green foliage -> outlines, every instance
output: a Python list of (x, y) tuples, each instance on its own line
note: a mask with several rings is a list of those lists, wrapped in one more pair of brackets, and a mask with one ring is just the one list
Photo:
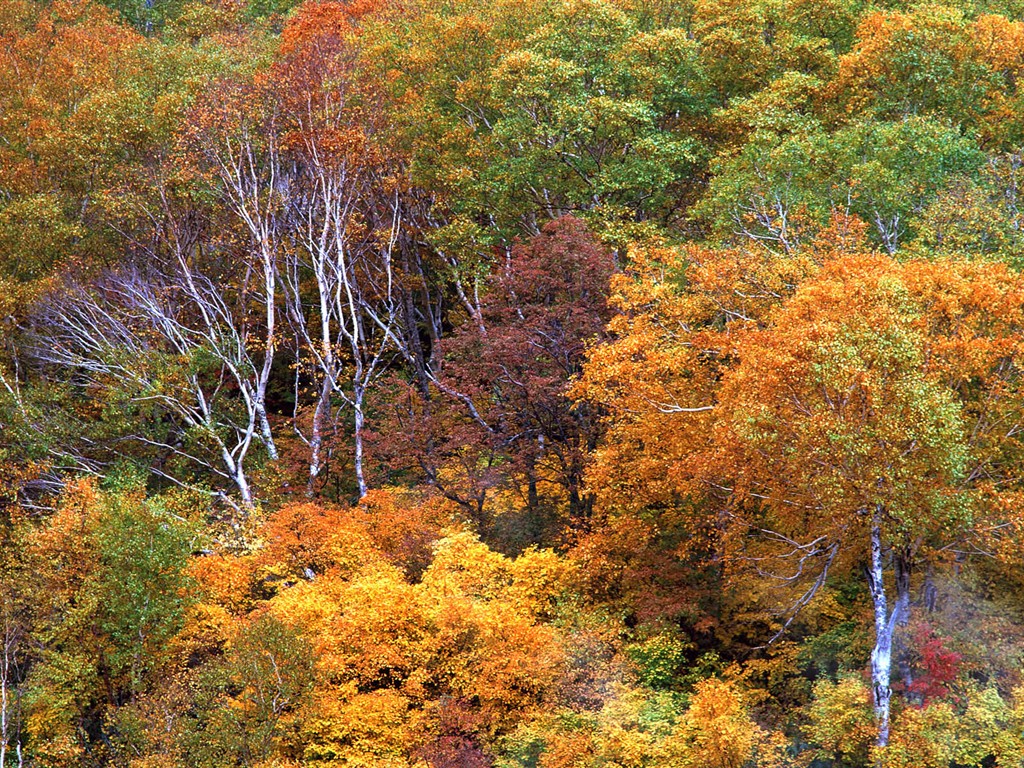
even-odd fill
[(176, 16), (182, 8), (183, 0), (102, 0), (103, 3), (119, 13), (130, 24), (145, 34), (150, 34), (160, 29)]
[(816, 681), (813, 691), (813, 699), (808, 708), (808, 723), (806, 730), (809, 741), (816, 745), (821, 755), (830, 760), (837, 766), (860, 766), (866, 763), (875, 734), (874, 720), (871, 710), (871, 692), (861, 677), (851, 674), (844, 674), (836, 682), (826, 679)]
[(692, 649), (692, 643), (688, 643), (669, 633), (658, 633), (624, 647), (624, 651), (636, 668), (637, 679), (644, 685), (657, 689), (672, 688), (687, 658), (687, 652)]
[(294, 715), (305, 701), (313, 684), (313, 650), (299, 633), (269, 615), (258, 618), (243, 630), (223, 658), (206, 668), (198, 681), (195, 709), (185, 728), (183, 751), (189, 764), (197, 766), (219, 766), (240, 761), (251, 764), (273, 757), (286, 747), (298, 724)]
[(52, 748), (85, 749), (92, 734), (102, 732), (107, 707), (129, 701), (152, 685), (169, 660), (169, 642), (183, 626), (186, 607), (192, 600), (188, 593), (189, 583), (183, 572), (191, 547), (192, 533), (187, 526), (165, 513), (157, 502), (144, 502), (139, 495), (129, 493), (97, 495), (86, 486), (69, 494), (50, 523), (29, 536), (26, 573), (36, 597), (33, 631), (41, 644), (39, 656), (26, 681), (26, 703), (31, 746), (42, 758)]
[(84, 233), (82, 225), (66, 215), (56, 194), (51, 193), (30, 195), (14, 199), (0, 208), (0, 252), (5, 253), (1, 267), (5, 276), (21, 282), (29, 282), (46, 276)]
[[(441, 10), (421, 21), (424, 28), (444, 37), (433, 45), (466, 46), (473, 56), (454, 59), (441, 57), (430, 70), (412, 70), (407, 84), (422, 100), (413, 135), (426, 140), (426, 156), (413, 152), (414, 175), (425, 184), (438, 180), (447, 193), (445, 203), (455, 212), (473, 218), (490, 216), (506, 238), (538, 227), (543, 220), (582, 210), (602, 221), (673, 216), (674, 203), (703, 152), (700, 141), (685, 126), (704, 106), (695, 47), (681, 28), (642, 32), (628, 12), (601, 0), (580, 3), (555, 3), (542, 18), (530, 5), (517, 17), (495, 15), (495, 9), (474, 8), (475, 18)], [(441, 53), (435, 49), (425, 53), (432, 58)]]
[(736, 157), (721, 161), (706, 198), (698, 209), (707, 214), (723, 236), (741, 235), (791, 251), (808, 242), (827, 225), (834, 211), (852, 212), (870, 224), (874, 240), (891, 253), (915, 234), (915, 220), (951, 181), (973, 173), (984, 163), (984, 156), (973, 141), (956, 130), (922, 118), (909, 118), (895, 122), (856, 122), (831, 134), (813, 120), (795, 130), (757, 129)]
[(98, 522), (94, 541), (97, 549), (99, 570), (98, 580), (88, 588), (96, 593), (100, 602), (99, 628), (107, 635), (112, 646), (105, 663), (115, 670), (127, 670), (130, 677), (130, 694), (140, 689), (150, 673), (161, 665), (168, 642), (182, 627), (185, 610), (191, 599), (188, 595), (189, 582), (183, 576), (184, 566), (193, 547), (193, 535), (188, 526), (164, 512), (157, 502), (149, 502), (140, 509), (136, 498), (114, 495), (105, 514)]
[(870, 644), (865, 629), (859, 621), (851, 619), (838, 624), (825, 631), (815, 635), (806, 641), (800, 651), (801, 660), (817, 675), (834, 675), (846, 670), (855, 670), (863, 667), (867, 660)]

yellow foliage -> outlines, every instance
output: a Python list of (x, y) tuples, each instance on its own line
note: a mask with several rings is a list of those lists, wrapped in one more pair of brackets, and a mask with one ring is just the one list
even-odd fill
[(445, 538), (437, 544), (432, 563), (424, 574), (421, 582), (424, 588), (440, 595), (459, 595), (486, 600), (494, 598), (511, 584), (507, 558), (491, 550), (470, 532), (460, 532)]
[(814, 687), (814, 698), (809, 708), (807, 734), (810, 741), (819, 746), (824, 754), (835, 759), (856, 763), (865, 761), (876, 734), (871, 703), (871, 693), (867, 685), (857, 677), (847, 674), (836, 683), (826, 680), (818, 681)]
[(340, 764), (348, 766), (378, 766), (382, 768), (406, 768), (414, 763), (407, 757), (421, 735), (418, 715), (411, 710), (409, 698), (393, 690), (376, 691), (364, 694), (357, 693), (354, 686), (347, 686), (342, 689), (322, 689), (317, 691), (301, 726), (301, 735), (304, 745), (303, 764), (312, 768)]
[(887, 748), (873, 750), (876, 762), (885, 768), (948, 768), (956, 753), (956, 740), (957, 718), (951, 706), (946, 702), (939, 702), (924, 708), (908, 707), (896, 718)]
[(219, 604), (197, 603), (187, 608), (184, 627), (172, 640), (173, 654), (178, 658), (186, 659), (204, 652), (217, 652), (226, 644), (236, 631), (235, 624), (237, 619)]
[(753, 762), (760, 766), (781, 766), (782, 743), (777, 736), (772, 736), (754, 722), (734, 685), (728, 682), (714, 678), (709, 678), (697, 684), (690, 706), (678, 725), (668, 748), (680, 766), (699, 768), (741, 768)]
[[(379, 550), (365, 540), (356, 543), (364, 552), (350, 568), (339, 570), (325, 560), (318, 561), (325, 573), (283, 583), (256, 613), (265, 610), (280, 622), (298, 629), (313, 647), (317, 670), (313, 699), (302, 717), (301, 741), (310, 766), (340, 761), (347, 765), (411, 767), (416, 750), (437, 738), (452, 711), (467, 711), (465, 726), (486, 738), (511, 729), (535, 708), (561, 672), (564, 656), (557, 630), (537, 620), (552, 609), (554, 600), (563, 590), (567, 567), (554, 552), (530, 551), (515, 560), (492, 551), (469, 533), (457, 532), (436, 543), (434, 559), (418, 584), (410, 584), (402, 570), (379, 556)], [(319, 540), (285, 535), (255, 554), (265, 574), (277, 571), (280, 558), (293, 563), (298, 543)], [(308, 530), (300, 508), (293, 508), (288, 531)], [(316, 551), (338, 551), (328, 535)]]
[(936, 701), (925, 707), (906, 707), (895, 717), (889, 744), (886, 748), (873, 750), (874, 758), (884, 768), (946, 768), (951, 764), (980, 768), (984, 766), (999, 766), (1005, 768), (1019, 765), (1024, 757), (1024, 715), (1020, 706), (1022, 689), (1016, 690), (1013, 705), (1003, 699), (995, 688), (980, 688), (969, 686), (965, 700), (955, 704), (948, 701)]

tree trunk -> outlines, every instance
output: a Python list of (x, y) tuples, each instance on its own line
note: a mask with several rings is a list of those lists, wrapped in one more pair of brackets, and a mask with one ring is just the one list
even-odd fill
[(276, 302), (277, 295), (276, 280), (276, 261), (272, 248), (265, 242), (261, 248), (264, 273), (264, 286), (266, 306), (266, 345), (262, 367), (259, 376), (256, 391), (256, 405), (261, 434), (271, 461), (278, 461), (278, 454), (266, 410), (266, 393), (272, 370), (274, 357), (276, 352), (276, 317), (277, 313)]
[(937, 588), (934, 578), (934, 565), (929, 561), (921, 589), (920, 602), (926, 612), (931, 613), (936, 610), (937, 596)]
[(882, 520), (882, 507), (876, 507), (873, 515), (870, 536), (870, 562), (868, 577), (874, 612), (876, 639), (871, 655), (871, 672), (875, 719), (878, 731), (876, 745), (883, 748), (889, 741), (890, 718), (892, 641), (894, 625), (889, 614), (884, 583), (884, 579), (881, 524)]
[(313, 414), (312, 433), (310, 439), (310, 446), (311, 450), (309, 472), (305, 495), (311, 499), (315, 493), (315, 483), (320, 473), (323, 463), (323, 454), (324, 432), (331, 407), (331, 401), (332, 383), (329, 377), (325, 374), (320, 393)]
[(7, 643), (5, 637), (4, 641), (3, 658), (0, 662), (0, 768), (4, 768), (6, 764), (6, 757), (9, 740), (9, 666)]
[(247, 512), (253, 508), (253, 499), (251, 490), (244, 469), (242, 458), (235, 459), (225, 446), (221, 446), (222, 461), (227, 469), (228, 473), (235, 485), (243, 502), (244, 510)]
[(279, 456), (273, 436), (272, 429), (267, 414), (263, 398), (265, 398), (265, 393), (260, 393), (256, 405), (256, 410), (262, 439), (266, 448), (269, 458), (273, 461), (277, 461)]
[(5, 602), (0, 605), (3, 615), (3, 634), (0, 638), (2, 656), (0, 656), (0, 768), (5, 768), (9, 751), (13, 739), (19, 766), (21, 764), (20, 740), (17, 736), (17, 729), (14, 709), (16, 705), (12, 703), (13, 689), (16, 684), (16, 654), (20, 632), (12, 617), (10, 605)]
[(909, 548), (905, 547), (893, 552), (893, 563), (895, 579), (895, 600), (893, 621), (895, 625), (894, 640), (894, 654), (898, 665), (900, 677), (904, 687), (904, 696), (910, 692), (913, 681), (912, 669), (910, 662), (910, 650), (906, 637), (906, 628), (909, 622), (910, 610), (911, 557)]
[(244, 505), (245, 510), (251, 511), (254, 505), (253, 501), (252, 492), (240, 461), (233, 476), (234, 481)]
[[(426, 401), (430, 399), (429, 378), (428, 369), (429, 365), (423, 343), (420, 338), (419, 326), (413, 293), (412, 289), (402, 286), (400, 299), (403, 319), (400, 329), (406, 348), (406, 358), (410, 360), (414, 370), (417, 387), (422, 398)], [(403, 269), (404, 274), (409, 275), (413, 274), (408, 244), (401, 249)], [(430, 307), (426, 306), (426, 312), (430, 313)], [(420, 268), (421, 279), (425, 279)]]
[(364, 421), (364, 415), (363, 408), (365, 392), (362, 386), (357, 385), (354, 390), (353, 398), (354, 422), (354, 458), (355, 472), (360, 500), (367, 495), (367, 487), (364, 474), (364, 443), (363, 439)]
[(884, 580), (882, 529), (884, 508), (878, 504), (873, 513), (870, 535), (870, 564), (867, 574), (874, 611), (876, 639), (871, 656), (871, 670), (875, 717), (878, 730), (876, 746), (885, 747), (889, 741), (890, 721), (891, 679), (894, 641), (897, 627), (905, 625), (909, 618), (911, 557), (909, 547), (894, 551), (892, 555), (895, 574), (895, 601), (891, 612), (889, 612)]

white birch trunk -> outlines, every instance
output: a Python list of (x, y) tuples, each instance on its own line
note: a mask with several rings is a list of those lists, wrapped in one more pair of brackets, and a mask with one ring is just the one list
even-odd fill
[(0, 768), (6, 768), (13, 737), (19, 766), (21, 761), (20, 739), (16, 739), (12, 701), (16, 662), (15, 655), (17, 648), (19, 632), (10, 614), (9, 606), (3, 604), (3, 621), (0, 654)]
[(357, 385), (353, 393), (354, 427), (354, 466), (360, 500), (367, 495), (367, 486), (364, 471), (364, 440), (363, 436), (365, 416), (363, 411), (365, 392), (363, 386)]
[(871, 671), (875, 718), (878, 730), (876, 742), (877, 746), (884, 746), (888, 744), (890, 719), (892, 636), (883, 577), (881, 530), (878, 518), (881, 516), (877, 512), (872, 523), (870, 544), (871, 550), (871, 558), (869, 580), (874, 612), (876, 639), (871, 655)]
[[(876, 745), (883, 748), (888, 744), (890, 732), (891, 681), (894, 637), (898, 625), (905, 622), (909, 612), (909, 562), (905, 560), (900, 564), (896, 578), (896, 600), (890, 613), (884, 580), (882, 529), (884, 510), (880, 505), (875, 508), (872, 518), (870, 534), (870, 562), (868, 577), (873, 606), (876, 638), (871, 657), (871, 672), (875, 719), (878, 730)], [(894, 558), (907, 556), (894, 554)]]

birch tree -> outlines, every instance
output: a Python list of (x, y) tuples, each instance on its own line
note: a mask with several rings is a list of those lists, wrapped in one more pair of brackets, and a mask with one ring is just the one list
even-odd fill
[(292, 159), (300, 175), (290, 205), (290, 242), (285, 271), (288, 316), (298, 342), (298, 376), (311, 374), (313, 395), (311, 424), (307, 432), (298, 431), (310, 450), (307, 494), (311, 495), (326, 462), (330, 439), (337, 426), (337, 401), (351, 409), (353, 415), (354, 471), (359, 497), (366, 495), (365, 452), (366, 393), (394, 355), (405, 348), (399, 327), (401, 312), (395, 264), (403, 222), (403, 189), (400, 167), (381, 141), (383, 114), (376, 90), (356, 69), (359, 9), (328, 2), (299, 12), (283, 35), (282, 56), (274, 71)]
[[(230, 483), (246, 508), (255, 503), (245, 464), (263, 429), (263, 364), (253, 353), (253, 339), (215, 282), (181, 261), (168, 273), (130, 269), (109, 274), (92, 289), (74, 285), (50, 297), (35, 319), (34, 357), (41, 363), (55, 367), (66, 379), (116, 394), (124, 392), (134, 405), (154, 405), (174, 419), (175, 435), (163, 440), (142, 427), (122, 438), (177, 457)], [(178, 485), (186, 481), (153, 465), (152, 470)]]
[[(239, 280), (243, 289), (261, 310), (261, 322), (251, 324), (261, 335), (253, 399), (261, 436), (271, 459), (279, 458), (266, 407), (266, 395), (279, 345), (280, 277), (284, 231), (292, 179), (281, 145), (282, 131), (278, 106), (263, 73), (239, 82), (226, 79), (214, 84), (191, 114), (192, 122), (182, 135), (187, 161), (194, 164), (206, 178), (242, 233), (245, 243)], [(250, 354), (255, 359), (256, 346), (252, 344)]]
[(22, 672), (20, 654), (20, 647), (25, 638), (23, 629), (17, 620), (9, 593), (0, 594), (0, 768), (16, 765), (20, 767), (23, 763), (20, 714), (20, 691), (18, 686)]

